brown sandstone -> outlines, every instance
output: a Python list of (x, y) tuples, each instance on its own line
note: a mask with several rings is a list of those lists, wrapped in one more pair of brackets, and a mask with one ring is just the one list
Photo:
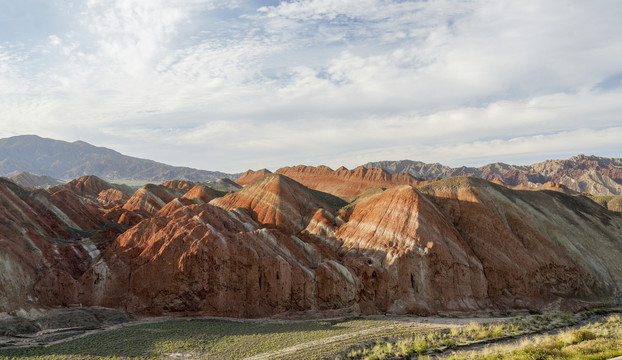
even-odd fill
[(342, 197), (353, 197), (371, 188), (378, 187), (390, 187), (404, 184), (416, 186), (423, 183), (409, 174), (402, 173), (398, 174), (391, 174), (382, 169), (374, 169), (366, 168), (361, 166), (351, 170), (342, 167), (336, 170), (333, 170), (325, 166), (314, 167), (310, 166), (299, 165), (294, 167), (286, 167), (278, 169), (276, 173), (281, 174), (293, 179), (310, 188)]
[(235, 181), (238, 185), (242, 185), (243, 186), (258, 180), (266, 175), (272, 174), (272, 172), (266, 169), (262, 169), (257, 171), (254, 171), (249, 169), (236, 180)]

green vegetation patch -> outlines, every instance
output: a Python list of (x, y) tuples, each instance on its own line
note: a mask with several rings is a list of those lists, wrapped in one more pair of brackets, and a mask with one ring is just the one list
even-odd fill
[(590, 196), (589, 198), (595, 202), (611, 211), (622, 212), (622, 195), (611, 195), (609, 196)]
[(475, 359), (479, 360), (530, 359), (608, 359), (622, 355), (622, 317), (618, 315), (611, 315), (606, 318), (579, 328), (566, 330), (554, 335), (539, 336), (519, 343), (507, 350), (488, 350), (449, 357), (450, 360), (458, 360)]
[(0, 359), (151, 359), (175, 358), (210, 359), (240, 359), (261, 354), (269, 354), (268, 359), (427, 359), (440, 354), (453, 360), (478, 359), (605, 359), (622, 355), (622, 318), (616, 314), (601, 318), (598, 322), (575, 329), (564, 330), (554, 335), (534, 335), (510, 348), (496, 351), (485, 350), (464, 355), (453, 351), (465, 351), (472, 345), (492, 343), (496, 341), (570, 326), (593, 315), (596, 311), (574, 315), (562, 313), (530, 315), (501, 319), (488, 319), (486, 323), (457, 318), (456, 322), (431, 318), (402, 317), (386, 318), (362, 318), (314, 321), (233, 321), (214, 319), (178, 319), (132, 325), (93, 334), (47, 347), (40, 346), (16, 349), (0, 349)]
[[(192, 319), (140, 324), (101, 332), (47, 347), (36, 347), (16, 349), (0, 349), (0, 359), (23, 358), (46, 359), (89, 359), (130, 358), (136, 359), (153, 358), (183, 357), (218, 359), (239, 359), (254, 355), (277, 350), (330, 337), (376, 328), (385, 328), (389, 325), (403, 323), (398, 321), (388, 321), (368, 319), (357, 319), (334, 321), (309, 321), (277, 323), (273, 322), (245, 322), (218, 320)], [(323, 358), (324, 351), (312, 353), (307, 358)], [(335, 352), (341, 351), (343, 347), (335, 348)]]
[(409, 359), (416, 355), (421, 357), (431, 353), (441, 353), (462, 346), (485, 343), (491, 341), (548, 330), (560, 327), (574, 325), (578, 321), (577, 316), (565, 313), (550, 314), (531, 316), (512, 320), (487, 323), (471, 322), (465, 325), (435, 330), (392, 341), (381, 341), (365, 346), (358, 346), (346, 352), (340, 359), (363, 359), (367, 360), (386, 359)]

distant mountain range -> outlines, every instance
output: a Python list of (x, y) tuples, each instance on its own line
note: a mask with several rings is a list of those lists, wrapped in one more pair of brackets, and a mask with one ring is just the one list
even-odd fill
[[(515, 187), (536, 188), (549, 182), (563, 185), (574, 191), (603, 196), (622, 194), (622, 159), (578, 155), (565, 160), (550, 160), (530, 165), (510, 165), (503, 163), (494, 163), (479, 167), (458, 167), (454, 168), (437, 163), (430, 164), (410, 160), (371, 162), (353, 170), (348, 170), (342, 167), (334, 171), (327, 167), (297, 167), (280, 169), (275, 172), (289, 176), (313, 188), (319, 183), (324, 191), (336, 191), (333, 187), (344, 187), (338, 192), (341, 197), (358, 193), (359, 187), (368, 183), (391, 184), (395, 182), (414, 185), (422, 180), (431, 180), (466, 175), (503, 183)], [(146, 183), (160, 183), (171, 180), (185, 180), (194, 182), (209, 183), (216, 188), (224, 186), (223, 190), (234, 191), (230, 184), (215, 184), (216, 180), (225, 178), (240, 181), (249, 177), (254, 179), (271, 172), (248, 172), (243, 175), (173, 166), (149, 160), (127, 156), (107, 148), (94, 146), (82, 141), (68, 142), (44, 138), (32, 134), (0, 139), (0, 176), (5, 176), (24, 187), (34, 187), (51, 186), (86, 175), (95, 175), (107, 181), (141, 186)], [(415, 178), (396, 180), (391, 174), (407, 173)], [(365, 168), (382, 168), (387, 173), (366, 172)], [(360, 179), (355, 187), (354, 179)]]
[(124, 182), (130, 184), (136, 184), (150, 182), (162, 182), (175, 179), (204, 182), (214, 181), (223, 178), (236, 179), (241, 174), (229, 174), (221, 172), (201, 170), (185, 167), (177, 167), (149, 160), (124, 155), (116, 151), (102, 147), (97, 147), (82, 141), (68, 142), (39, 137), (34, 135), (24, 135), (0, 139), (0, 176), (13, 176), (21, 172), (27, 172), (32, 174), (49, 176), (57, 179), (70, 180), (86, 175), (95, 175), (110, 182)]
[(492, 181), (499, 181), (512, 186), (520, 186), (535, 187), (548, 182), (553, 182), (564, 185), (573, 190), (598, 195), (617, 195), (622, 194), (622, 158), (606, 158), (594, 156), (578, 155), (565, 160), (550, 160), (530, 165), (519, 166), (500, 163), (494, 163), (479, 167), (460, 167), (454, 168), (436, 163), (432, 164), (409, 160), (370, 162), (363, 166), (369, 168), (381, 168), (392, 174), (399, 173), (407, 173), (421, 179), (428, 180), (464, 175), (477, 177)]

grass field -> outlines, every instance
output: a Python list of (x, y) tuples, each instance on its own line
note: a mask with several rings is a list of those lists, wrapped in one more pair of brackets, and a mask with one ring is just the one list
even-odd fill
[[(313, 321), (234, 321), (211, 319), (180, 319), (131, 325), (100, 332), (46, 347), (34, 347), (14, 349), (0, 349), (0, 359), (24, 358), (37, 359), (185, 359), (241, 359), (251, 357), (258, 359), (357, 359), (430, 358), (442, 354), (449, 356), (451, 352), (466, 345), (572, 325), (590, 315), (585, 313), (580, 315), (562, 314), (526, 315), (515, 317), (457, 318), (384, 317)], [(622, 324), (619, 315), (612, 315), (584, 332), (567, 334), (561, 342), (548, 338), (524, 345), (526, 353), (533, 354), (536, 349), (543, 348), (547, 351), (567, 351), (568, 346), (577, 348), (577, 344), (591, 351), (586, 341), (597, 347), (620, 346), (622, 337), (620, 330)], [(558, 357), (532, 357), (520, 355), (521, 348), (514, 347), (515, 355), (482, 354), (456, 355), (452, 359), (545, 359)]]
[(447, 357), (448, 360), (465, 360), (469, 359), (478, 360), (519, 360), (558, 359), (577, 360), (581, 359), (588, 360), (604, 360), (622, 356), (622, 317), (616, 314), (578, 328), (564, 330), (556, 334), (537, 336), (502, 346), (495, 346), (475, 352), (464, 352)]
[(319, 359), (332, 352), (336, 354), (343, 350), (343, 346), (354, 345), (362, 341), (370, 341), (379, 337), (407, 336), (422, 327), (422, 323), (401, 320), (359, 319), (326, 321), (274, 322), (257, 322), (195, 319), (159, 322), (134, 325), (101, 332), (47, 347), (35, 347), (16, 349), (0, 349), (0, 359), (12, 358), (57, 359), (142, 358), (185, 358), (239, 359), (263, 353), (274, 351), (304, 343), (340, 336), (341, 340), (328, 347), (321, 342), (317, 342), (323, 346), (309, 347), (296, 352), (296, 358)]

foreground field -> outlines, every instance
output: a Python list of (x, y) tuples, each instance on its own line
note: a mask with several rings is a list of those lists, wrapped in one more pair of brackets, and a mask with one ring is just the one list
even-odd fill
[[(0, 359), (16, 357), (55, 359), (80, 359), (125, 357), (130, 358), (194, 358), (239, 359), (264, 353), (268, 353), (304, 344), (308, 344), (294, 353), (296, 358), (318, 359), (330, 354), (336, 354), (343, 350), (344, 346), (352, 346), (364, 341), (369, 341), (385, 337), (404, 337), (435, 325), (429, 325), (414, 318), (382, 319), (349, 319), (317, 321), (231, 321), (207, 319), (178, 320), (139, 324), (101, 332), (50, 346), (0, 350)], [(318, 342), (315, 347), (313, 343), (324, 339), (333, 339), (327, 342)]]
[[(517, 359), (521, 360), (556, 359), (607, 359), (622, 355), (622, 316), (615, 314), (607, 317), (587, 312), (579, 315), (562, 314), (538, 316), (517, 320), (482, 324), (472, 323), (449, 330), (443, 329), (392, 341), (379, 341), (374, 344), (359, 347), (348, 352), (340, 359), (363, 359), (367, 360), (386, 359), (408, 359), (491, 360)], [(545, 335), (532, 335), (536, 333), (545, 333)], [(583, 325), (569, 327), (578, 323)]]
[(622, 355), (622, 317), (618, 315), (612, 315), (598, 321), (576, 328), (563, 330), (555, 334), (530, 337), (522, 340), (502, 345), (495, 345), (476, 351), (463, 351), (454, 354), (447, 359), (451, 360), (463, 360), (472, 359), (476, 360), (531, 359), (585, 359), (589, 360), (608, 359)]
[[(617, 315), (605, 317), (581, 330), (572, 330), (558, 335), (560, 340), (552, 336), (507, 348), (479, 349), (477, 353), (463, 351), (502, 339), (506, 339), (573, 325), (595, 315), (589, 312), (577, 315), (559, 314), (464, 318), (436, 317), (387, 317), (344, 319), (313, 321), (234, 321), (211, 319), (180, 319), (131, 325), (96, 333), (48, 346), (7, 349), (0, 349), (0, 359), (20, 358), (43, 359), (113, 359), (125, 358), (140, 359), (183, 358), (216, 359), (344, 359), (434, 358), (450, 356), (454, 359), (526, 359), (569, 358), (584, 351), (598, 354), (597, 349), (603, 349), (609, 357), (622, 354), (622, 319)], [(493, 351), (501, 352), (506, 355), (493, 355)], [(593, 359), (605, 359), (608, 357), (587, 357)]]

